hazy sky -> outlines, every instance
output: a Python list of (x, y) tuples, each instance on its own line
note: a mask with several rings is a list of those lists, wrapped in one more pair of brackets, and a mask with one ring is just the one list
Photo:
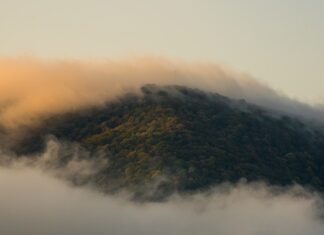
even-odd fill
[(324, 0), (195, 0), (82, 0), (0, 0), (0, 56), (13, 56), (28, 55), (59, 58), (101, 58), (122, 57), (132, 55), (156, 55), (202, 61), (209, 61), (228, 65), (253, 75), (259, 80), (264, 81), (294, 97), (315, 102), (324, 102), (324, 81), (323, 77), (324, 69)]

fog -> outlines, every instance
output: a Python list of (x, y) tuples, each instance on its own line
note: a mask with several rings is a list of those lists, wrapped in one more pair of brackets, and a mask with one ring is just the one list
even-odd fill
[[(86, 180), (109, 163), (100, 158), (100, 154), (87, 160), (81, 158), (88, 153), (74, 144), (60, 143), (53, 139), (49, 139), (46, 152), (30, 157), (19, 156), (19, 159), (10, 154), (0, 153), (0, 233), (8, 235), (48, 235), (67, 234), (71, 235), (106, 234), (116, 235), (127, 234), (137, 235), (144, 234), (161, 234), (188, 235), (193, 234), (242, 235), (265, 235), (269, 234), (286, 235), (322, 234), (324, 230), (323, 209), (323, 200), (317, 193), (312, 193), (297, 185), (285, 188), (269, 186), (263, 183), (248, 184), (243, 181), (234, 185), (225, 183), (205, 192), (190, 194), (180, 194), (176, 192), (165, 201), (158, 202), (144, 201), (139, 202), (131, 200), (133, 193), (126, 189), (114, 194), (103, 193)], [(72, 158), (64, 164), (60, 164), (59, 158), (67, 154)], [(83, 186), (76, 186), (71, 180), (78, 182)]]
[(316, 235), (323, 234), (324, 225), (318, 216), (318, 210), (321, 202), (317, 196), (305, 193), (301, 188), (292, 188), (281, 193), (273, 194), (272, 189), (262, 185), (249, 185), (225, 186), (216, 188), (208, 195), (198, 194), (186, 197), (174, 196), (166, 202), (138, 204), (128, 201), (124, 195), (110, 196), (100, 194), (87, 188), (76, 188), (50, 176), (39, 169), (20, 166), (8, 168), (0, 168), (0, 233), (8, 235), (48, 235), (67, 234), (71, 235), (108, 234), (139, 234), (171, 234), (178, 235), (201, 234), (238, 235), (264, 234), (293, 235)]
[(32, 58), (0, 58), (0, 123), (8, 128), (16, 128), (25, 125), (33, 125), (39, 123), (44, 117), (91, 106), (98, 106), (115, 99), (128, 92), (139, 92), (139, 88), (146, 84), (169, 85), (182, 85), (201, 89), (205, 91), (214, 92), (237, 99), (245, 99), (250, 102), (273, 109), (313, 119), (322, 120), (324, 116), (324, 112), (322, 108), (310, 106), (289, 98), (268, 86), (257, 81), (253, 77), (216, 64), (187, 62), (156, 57), (144, 57), (119, 60), (85, 61), (77, 60), (48, 60)]

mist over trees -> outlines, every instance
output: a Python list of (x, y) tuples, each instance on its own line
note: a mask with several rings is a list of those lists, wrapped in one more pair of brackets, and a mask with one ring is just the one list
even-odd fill
[[(234, 100), (215, 94), (179, 86), (168, 86), (164, 87), (150, 85), (142, 87), (142, 95), (127, 94), (114, 102), (107, 103), (104, 107), (86, 109), (81, 112), (73, 112), (50, 118), (37, 128), (27, 128), (25, 136), (12, 146), (12, 150), (19, 155), (33, 154), (44, 150), (48, 136), (54, 136), (60, 141), (79, 144), (82, 151), (87, 152), (82, 158), (89, 159), (99, 155), (108, 161), (107, 166), (89, 177), (84, 183), (94, 183), (101, 190), (108, 192), (116, 192), (126, 188), (135, 191), (135, 197), (141, 198), (160, 199), (176, 191), (185, 192), (204, 190), (224, 182), (236, 183), (243, 179), (248, 182), (260, 181), (279, 186), (299, 184), (311, 189), (324, 191), (324, 158), (322, 154), (324, 149), (324, 133), (320, 127), (249, 104), (243, 100)], [(61, 164), (65, 164), (73, 153), (61, 155)], [(155, 189), (147, 194), (149, 185)]]

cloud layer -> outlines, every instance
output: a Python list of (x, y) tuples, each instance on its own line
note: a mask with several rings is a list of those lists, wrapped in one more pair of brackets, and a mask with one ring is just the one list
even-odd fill
[(324, 115), (324, 111), (287, 98), (265, 85), (258, 82), (249, 76), (213, 64), (189, 63), (183, 61), (169, 60), (161, 58), (146, 57), (134, 59), (98, 61), (83, 61), (53, 60), (49, 61), (29, 58), (19, 58), (15, 59), (5, 58), (0, 59), (0, 122), (10, 128), (38, 123), (41, 119), (47, 116), (95, 105), (101, 105), (122, 95), (127, 92), (138, 92), (140, 87), (146, 84), (169, 85), (183, 85), (217, 93), (234, 98), (243, 98), (253, 103), (269, 108), (320, 120)]
[[(65, 234), (74, 235), (103, 234), (121, 235), (160, 234), (189, 235), (193, 234), (244, 235), (265, 235), (269, 234), (288, 235), (315, 235), (322, 234), (324, 230), (324, 225), (317, 215), (316, 209), (320, 200), (314, 195), (308, 195), (299, 188), (287, 190), (283, 193), (274, 194), (271, 189), (261, 185), (240, 185), (235, 187), (217, 188), (208, 195), (196, 195), (184, 198), (177, 196), (164, 203), (153, 203), (135, 204), (127, 200), (122, 196), (105, 196), (85, 188), (73, 188), (60, 181), (49, 176), (38, 169), (20, 166), (13, 168), (0, 168), (0, 230), (2, 234), (11, 235), (48, 235)], [(301, 193), (305, 196), (295, 196)]]
[[(145, 202), (137, 203), (129, 199), (132, 192), (125, 191), (112, 195), (100, 193), (88, 184), (82, 187), (76, 187), (68, 183), (65, 179), (87, 182), (89, 178), (108, 163), (98, 157), (86, 160), (82, 158), (86, 153), (74, 145), (61, 143), (49, 139), (46, 152), (32, 157), (26, 158), (22, 156), (18, 159), (0, 152), (0, 233), (8, 235), (55, 235), (59, 234), (80, 235), (96, 234), (129, 235), (151, 234), (190, 235), (200, 234), (205, 235), (211, 234), (224, 235), (265, 235), (269, 234), (286, 235), (318, 235), (324, 232), (324, 224), (322, 215), (323, 199), (317, 194), (308, 192), (299, 186), (293, 186), (289, 188), (274, 188), (261, 183), (249, 184), (242, 183), (235, 185), (226, 184), (220, 185), (207, 192), (188, 195), (173, 194), (166, 202)], [(67, 154), (72, 156), (71, 160), (64, 164), (60, 164), (59, 158)]]

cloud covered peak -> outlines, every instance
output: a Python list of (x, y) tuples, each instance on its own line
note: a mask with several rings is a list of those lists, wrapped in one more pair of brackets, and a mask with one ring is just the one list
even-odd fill
[(139, 92), (141, 86), (148, 84), (167, 85), (181, 85), (221, 94), (232, 98), (245, 99), (250, 102), (273, 109), (320, 120), (324, 114), (323, 110), (317, 109), (288, 98), (280, 94), (266, 85), (262, 84), (251, 77), (214, 64), (202, 63), (192, 63), (175, 60), (170, 60), (162, 58), (144, 57), (133, 59), (92, 61), (64, 60), (44, 60), (32, 58), (0, 58), (0, 120), (3, 125), (13, 128), (22, 125), (28, 125), (38, 123), (42, 118), (91, 106), (98, 106), (115, 99), (128, 92)]

